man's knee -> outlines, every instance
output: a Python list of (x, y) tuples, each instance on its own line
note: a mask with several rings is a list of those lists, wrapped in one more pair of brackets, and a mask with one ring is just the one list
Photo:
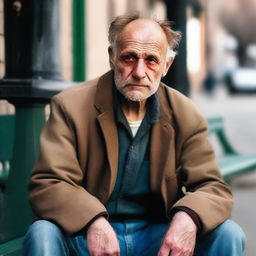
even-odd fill
[(240, 226), (231, 220), (227, 220), (211, 232), (203, 236), (198, 239), (196, 248), (195, 255), (221, 255), (225, 256), (242, 255), (245, 247), (246, 238), (244, 233)]
[(53, 223), (49, 221), (44, 220), (40, 220), (35, 222), (29, 227), (26, 237), (27, 235), (31, 238), (29, 239), (39, 239), (41, 242), (45, 240), (50, 240), (58, 238), (59, 236), (63, 236), (62, 232), (58, 226)]
[(225, 239), (226, 242), (235, 243), (241, 243), (243, 246), (244, 247), (246, 241), (246, 237), (243, 231), (239, 225), (231, 220), (227, 220), (218, 227), (215, 231), (217, 233), (216, 235), (223, 239)]
[(246, 237), (243, 231), (240, 226), (231, 220), (227, 220), (216, 228), (210, 235), (210, 238), (212, 235), (212, 241), (211, 250), (209, 250), (213, 252), (208, 255), (215, 255), (216, 252), (222, 252), (221, 256), (222, 255), (228, 256), (229, 255), (243, 255), (243, 254), (245, 247)]
[[(29, 228), (24, 238), (23, 247), (23, 255), (34, 255), (30, 253), (32, 252), (36, 252), (51, 251), (53, 246), (59, 244), (63, 244), (64, 240), (64, 236), (60, 228), (52, 222), (44, 220), (40, 220), (35, 222), (29, 227)], [(39, 254), (42, 255), (44, 254)]]

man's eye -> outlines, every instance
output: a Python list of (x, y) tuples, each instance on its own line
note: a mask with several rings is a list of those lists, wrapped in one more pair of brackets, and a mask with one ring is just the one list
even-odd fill
[(152, 64), (158, 63), (159, 62), (155, 59), (157, 58), (152, 57), (148, 57), (146, 58), (147, 62), (148, 62)]
[(129, 55), (126, 55), (122, 57), (122, 60), (128, 62), (134, 61), (135, 60), (133, 56)]

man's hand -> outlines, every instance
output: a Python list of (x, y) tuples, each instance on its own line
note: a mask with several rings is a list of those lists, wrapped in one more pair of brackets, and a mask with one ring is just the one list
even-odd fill
[(119, 256), (120, 254), (120, 249), (118, 241), (115, 232), (107, 220), (103, 217), (99, 217), (90, 225), (87, 231), (87, 243), (88, 249), (90, 256), (101, 256), (105, 255), (114, 256)]
[(194, 222), (188, 214), (184, 212), (180, 211), (175, 214), (165, 236), (158, 254), (158, 256), (192, 256), (194, 251), (195, 245), (197, 228)]

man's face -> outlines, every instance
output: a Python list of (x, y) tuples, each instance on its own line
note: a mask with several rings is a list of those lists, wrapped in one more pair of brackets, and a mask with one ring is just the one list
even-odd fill
[(114, 76), (116, 87), (128, 100), (135, 101), (144, 101), (158, 90), (161, 77), (166, 74), (172, 62), (173, 61), (167, 58), (168, 44), (164, 33), (158, 24), (150, 20), (141, 19), (129, 23), (118, 36), (115, 49), (109, 51), (111, 67), (114, 71)]

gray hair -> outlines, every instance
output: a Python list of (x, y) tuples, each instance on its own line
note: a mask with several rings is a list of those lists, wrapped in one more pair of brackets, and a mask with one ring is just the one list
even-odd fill
[[(118, 16), (111, 22), (108, 33), (108, 39), (111, 46), (111, 47), (115, 47), (116, 40), (118, 35), (119, 35), (126, 25), (135, 20), (143, 18), (139, 13), (135, 13), (135, 14), (122, 15)], [(176, 53), (174, 50), (178, 45), (180, 41), (181, 37), (181, 33), (172, 29), (173, 22), (165, 20), (158, 20), (154, 18), (150, 18), (154, 21), (161, 27), (166, 36), (167, 40), (169, 46), (168, 57), (173, 58), (175, 57)]]

